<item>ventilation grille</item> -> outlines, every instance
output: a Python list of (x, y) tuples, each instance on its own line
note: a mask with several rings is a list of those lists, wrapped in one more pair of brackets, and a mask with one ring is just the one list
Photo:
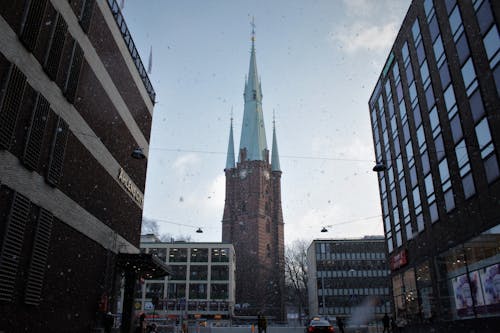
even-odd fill
[(52, 32), (49, 50), (46, 59), (44, 68), (49, 77), (54, 81), (56, 77), (63, 49), (65, 39), (67, 31), (67, 25), (62, 16), (58, 14), (56, 19), (56, 23)]
[(15, 130), (20, 106), (26, 85), (26, 77), (15, 65), (11, 65), (8, 75), (7, 84), (3, 98), (0, 102), (0, 148), (9, 150)]
[(24, 239), (25, 226), (30, 212), (30, 203), (29, 199), (17, 193), (15, 193), (10, 213), (7, 219), (7, 224), (0, 255), (0, 300), (5, 301), (12, 301), (15, 288), (17, 274), (20, 256)]
[(37, 97), (37, 100), (32, 117), (30, 127), (28, 132), (26, 144), (23, 157), (23, 162), (25, 166), (32, 170), (37, 170), (39, 160), (46, 126), (50, 107), (48, 101), (39, 93)]
[(53, 221), (53, 214), (42, 208), (40, 211), (33, 247), (33, 251), (32, 255), (25, 292), (25, 303), (32, 305), (39, 305), (43, 284), (50, 241)]
[(22, 42), (30, 52), (35, 48), (37, 40), (40, 30), (44, 14), (46, 4), (46, 0), (31, 0), (28, 9), (22, 30), (21, 37)]
[(79, 19), (80, 24), (84, 32), (88, 33), (93, 12), (95, 0), (84, 0), (82, 6), (81, 13)]
[(58, 184), (62, 171), (64, 160), (65, 151), (68, 135), (68, 126), (63, 119), (59, 117), (56, 128), (52, 148), (49, 165), (47, 176), (46, 180), (50, 185), (55, 186)]
[(64, 88), (66, 98), (69, 102), (73, 103), (75, 98), (76, 92), (78, 85), (79, 77), (84, 54), (83, 51), (77, 42), (75, 40), (73, 48), (70, 67), (69, 71), (65, 85), (65, 90)]

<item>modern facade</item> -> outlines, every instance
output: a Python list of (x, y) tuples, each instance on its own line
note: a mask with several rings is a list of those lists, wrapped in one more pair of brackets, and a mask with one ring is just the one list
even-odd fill
[[(123, 313), (122, 332), (130, 331), (133, 294), (136, 278), (143, 276), (165, 275), (166, 267), (150, 256), (140, 253), (139, 245), (147, 159), (136, 160), (130, 157), (135, 148), (141, 147), (147, 156), (155, 95), (116, 1), (72, 0), (14, 0), (0, 2), (0, 299), (0, 331), (63, 332), (88, 332), (101, 327), (103, 314), (108, 311)], [(120, 309), (115, 305), (121, 280), (126, 292)], [(136, 150), (136, 157), (146, 157)]]
[(226, 196), (222, 224), (222, 242), (234, 244), (237, 259), (236, 284), (236, 313), (240, 315), (257, 315), (260, 311), (271, 319), (281, 321), (286, 320), (284, 301), (284, 227), (281, 203), (281, 174), (275, 127), (273, 127), (272, 157), (267, 145), (263, 116), (261, 83), (257, 73), (257, 69), (254, 36), (252, 36), (251, 56), (248, 76), (245, 83), (244, 98), (244, 110), (240, 144), (237, 162), (235, 158), (233, 136), (233, 128), (231, 122), (228, 150), (225, 170), (226, 180)]
[(141, 251), (155, 255), (168, 266), (172, 273), (169, 277), (151, 280), (146, 280), (142, 283), (137, 284), (135, 304), (134, 303), (136, 313), (144, 312), (149, 315), (155, 314), (161, 318), (166, 318), (179, 321), (182, 316), (188, 319), (200, 318), (220, 320), (229, 319), (232, 315), (235, 303), (235, 273), (236, 265), (234, 249), (232, 244), (222, 243), (161, 242), (150, 235), (144, 235), (141, 241)]
[(383, 236), (367, 236), (359, 239), (329, 239), (313, 240), (307, 251), (309, 314), (323, 316), (335, 320), (335, 318), (343, 318), (345, 322), (352, 322), (351, 318), (362, 317), (358, 312), (368, 309), (370, 320), (379, 319), (386, 313), (391, 313), (390, 296), (390, 281), (386, 253), (385, 242)]
[(431, 325), (446, 330), (466, 331), (471, 328), (485, 332), (497, 331), (500, 326), (500, 221), (500, 180), (499, 162), (500, 132), (500, 40), (499, 35), (500, 3), (492, 0), (448, 1), (419, 0), (413, 1), (405, 18), (369, 102), (377, 165), (374, 169), (378, 174), (386, 242), (390, 259), (394, 315), (415, 329)]

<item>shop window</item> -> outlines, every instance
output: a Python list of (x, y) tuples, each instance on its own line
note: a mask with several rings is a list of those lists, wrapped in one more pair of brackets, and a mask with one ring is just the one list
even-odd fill
[(500, 295), (496, 287), (500, 272), (499, 256), (500, 252), (500, 224), (476, 237), (447, 251), (438, 257), (438, 275), (441, 298), (444, 320), (452, 319), (457, 320), (478, 317), (498, 316), (500, 312)]

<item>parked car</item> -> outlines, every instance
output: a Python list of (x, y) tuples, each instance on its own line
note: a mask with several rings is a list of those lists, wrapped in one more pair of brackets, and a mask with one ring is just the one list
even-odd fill
[(306, 327), (305, 333), (331, 333), (335, 332), (333, 327), (328, 320), (324, 319), (319, 319), (313, 318)]

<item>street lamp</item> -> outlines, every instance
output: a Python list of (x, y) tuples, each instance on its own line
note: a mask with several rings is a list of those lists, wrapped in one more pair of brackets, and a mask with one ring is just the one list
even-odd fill
[(387, 169), (386, 165), (382, 162), (377, 162), (373, 168), (372, 170), (375, 172), (381, 172), (386, 170)]
[(203, 233), (203, 230), (200, 228), (199, 227), (196, 231), (196, 233)]
[(146, 156), (145, 155), (142, 148), (138, 147), (136, 148), (135, 148), (131, 154), (131, 157), (135, 159), (145, 159)]

